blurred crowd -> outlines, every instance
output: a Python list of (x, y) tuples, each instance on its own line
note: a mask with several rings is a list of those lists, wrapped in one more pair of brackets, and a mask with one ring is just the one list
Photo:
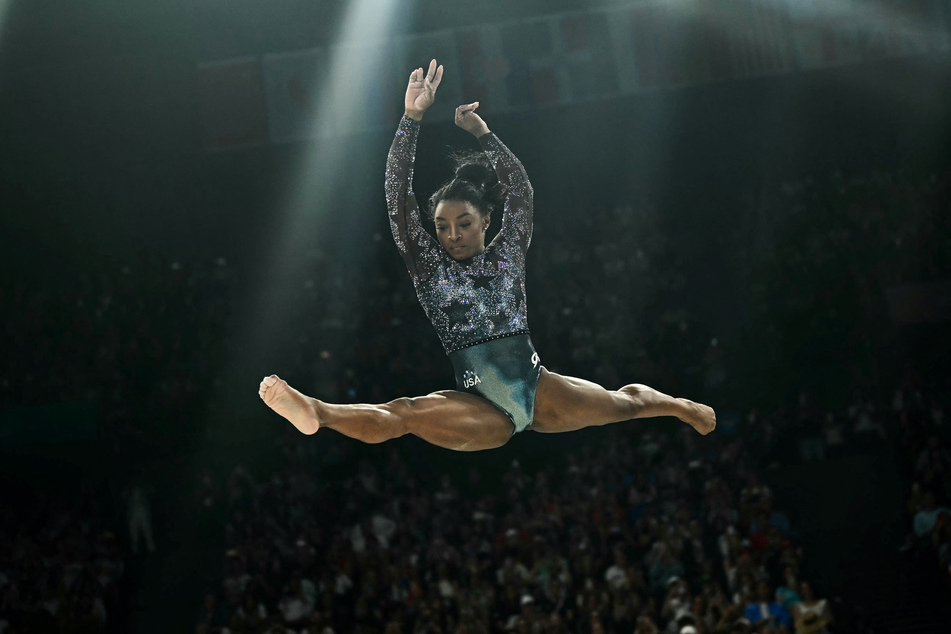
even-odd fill
[(123, 631), (128, 605), (128, 595), (122, 585), (126, 564), (105, 503), (100, 493), (92, 487), (84, 487), (77, 497), (49, 496), (40, 485), (26, 488), (31, 500), (29, 505), (13, 504), (8, 498), (0, 508), (0, 632), (14, 634), (45, 634), (51, 632), (87, 633)]
[(928, 581), (947, 590), (944, 597), (951, 595), (951, 450), (951, 422), (948, 418), (948, 399), (925, 395), (919, 390), (905, 388), (895, 392), (893, 403), (894, 414), (899, 417), (906, 479), (912, 483), (907, 501), (908, 535), (903, 550), (917, 566), (917, 572), (927, 577)]
[(128, 264), (95, 263), (73, 275), (66, 274), (58, 286), (33, 287), (16, 280), (6, 286), (3, 298), (7, 342), (0, 360), (0, 405), (5, 408), (80, 401), (96, 401), (100, 412), (100, 438), (122, 454), (141, 454), (160, 446), (167, 449), (181, 442), (188, 418), (194, 415), (202, 391), (213, 380), (223, 341), (222, 332), (231, 314), (230, 293), (233, 289), (228, 265), (224, 259), (192, 266), (145, 255)]
[(326, 458), (318, 442), (298, 436), (287, 440), (285, 468), (253, 477), (243, 465), (236, 466), (226, 484), (228, 517), (222, 586), (207, 594), (197, 622), (197, 632), (310, 632), (473, 633), (484, 632), (669, 632), (679, 634), (725, 632), (821, 632), (834, 621), (830, 602), (818, 595), (808, 578), (809, 563), (788, 517), (774, 506), (771, 489), (761, 480), (750, 441), (740, 432), (701, 437), (683, 424), (658, 432), (630, 423), (596, 430), (576, 451), (559, 452), (555, 461), (531, 470), (516, 459), (495, 472), (485, 468), (438, 476), (435, 483), (420, 482), (397, 443), (389, 443), (384, 463), (344, 461), (333, 468), (344, 476), (330, 482), (318, 475)]
[[(779, 289), (797, 288), (802, 277), (827, 273), (835, 283), (855, 276), (854, 284), (877, 283), (881, 285), (935, 280), (946, 277), (951, 269), (951, 220), (944, 211), (951, 202), (951, 174), (901, 167), (897, 169), (848, 174), (839, 168), (782, 181), (779, 186), (763, 188), (759, 196), (748, 200), (758, 217), (747, 226), (756, 229), (756, 235), (746, 241), (749, 248), (763, 247), (776, 262), (786, 262), (786, 274), (771, 281)], [(825, 298), (819, 294), (813, 301)]]

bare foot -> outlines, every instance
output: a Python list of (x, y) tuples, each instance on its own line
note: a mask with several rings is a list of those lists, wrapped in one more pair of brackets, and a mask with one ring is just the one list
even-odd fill
[(309, 435), (315, 433), (320, 426), (316, 414), (316, 410), (312, 400), (290, 386), (286, 382), (275, 375), (272, 375), (263, 379), (259, 388), (259, 395), (266, 404), (277, 413), (288, 420), (301, 432)]
[(679, 400), (687, 406), (686, 416), (679, 416), (680, 419), (693, 427), (696, 431), (702, 435), (706, 435), (714, 431), (716, 424), (716, 416), (714, 411), (711, 407), (681, 398)]

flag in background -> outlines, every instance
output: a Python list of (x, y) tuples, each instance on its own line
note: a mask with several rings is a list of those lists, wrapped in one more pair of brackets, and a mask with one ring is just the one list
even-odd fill
[(946, 2), (936, 2), (934, 10), (936, 28), (934, 46), (935, 50), (945, 52), (951, 51), (951, 5)]
[(933, 18), (934, 34), (933, 44), (934, 50), (944, 52), (951, 51), (951, 4), (935, 0), (932, 12)]
[(682, 86), (688, 82), (688, 52), (692, 35), (690, 31), (692, 11), (690, 5), (663, 3), (657, 3), (654, 15), (654, 19), (658, 29), (657, 38), (657, 51), (660, 64), (660, 83), (661, 87)]
[[(618, 69), (627, 90), (646, 91), (705, 81), (713, 76), (711, 55), (723, 57), (722, 45), (715, 36), (717, 27), (713, 8), (705, 5), (657, 2), (645, 2), (629, 8), (624, 21), (629, 25), (628, 36), (631, 42), (630, 50), (633, 58), (633, 74), (636, 80), (631, 82), (632, 68)], [(723, 62), (718, 60), (717, 67)]]
[(763, 31), (767, 41), (767, 72), (774, 74), (792, 72), (795, 68), (795, 58), (792, 45), (792, 35), (789, 14), (785, 5), (775, 0), (757, 0), (758, 11), (763, 27)]
[(838, 65), (854, 63), (861, 61), (861, 55), (859, 47), (855, 5), (861, 4), (850, 0), (840, 0), (835, 4), (826, 3), (822, 4), (821, 18), (824, 23), (823, 34), (823, 50), (824, 60), (827, 65)]
[(730, 30), (733, 76), (739, 78), (778, 74), (793, 70), (794, 59), (790, 45), (790, 34), (787, 13), (784, 6), (773, 0), (737, 0), (719, 5), (724, 21)]
[(675, 48), (678, 58), (679, 84), (685, 85), (701, 83), (708, 81), (711, 75), (710, 68), (710, 55), (705, 38), (704, 12), (707, 8), (706, 4), (695, 3), (690, 6), (690, 10), (675, 16), (675, 23), (677, 31), (677, 44)]
[(894, 35), (891, 42), (891, 55), (912, 55), (938, 51), (947, 51), (949, 42), (946, 18), (949, 10), (949, 2), (938, 0), (903, 0), (899, 2), (893, 0), (886, 5), (891, 8), (891, 15), (895, 17), (892, 31)]
[(503, 24), (500, 29), (502, 47), (509, 69), (506, 80), (508, 106), (514, 108), (522, 108), (557, 104), (561, 99), (561, 82), (557, 71), (552, 33), (552, 18), (539, 19)]
[(823, 39), (820, 30), (818, 9), (814, 0), (786, 0), (790, 18), (793, 43), (798, 68), (803, 69), (817, 68), (823, 65), (822, 51)]
[(511, 71), (511, 66), (502, 49), (500, 25), (482, 25), (477, 27), (465, 28), (458, 32), (458, 45), (463, 84), (463, 102), (480, 101), (480, 111), (488, 113), (503, 112), (510, 109), (508, 98), (508, 77)]
[(199, 64), (197, 71), (197, 93), (201, 123), (203, 147), (209, 151), (264, 145), (268, 139), (268, 124), (260, 61), (255, 56)]
[(504, 112), (559, 102), (561, 96), (560, 81), (555, 65), (554, 46), (551, 30), (551, 17), (533, 20), (484, 25), (460, 30), (458, 41), (460, 54), (463, 60), (464, 92), (466, 101), (479, 100), (483, 107), (488, 106), (488, 112)]
[[(717, 0), (632, 0), (617, 8), (577, 12), (414, 35), (393, 40), (349, 45), (345, 48), (305, 50), (198, 64), (197, 89), (204, 148), (213, 150), (301, 140), (316, 135), (337, 135), (393, 128), (401, 110), (396, 102), (410, 72), (435, 57), (447, 70), (431, 119), (451, 121), (456, 105), (479, 100), (482, 112), (493, 113), (583, 102), (606, 97), (735, 78), (788, 73), (800, 69), (821, 68), (880, 58), (951, 50), (947, 0)], [(324, 97), (318, 90), (330, 82), (328, 71), (335, 55), (374, 65)], [(313, 125), (315, 119), (326, 122), (322, 132)], [(329, 108), (322, 120), (317, 108)]]
[(858, 62), (861, 59), (855, 13), (852, 0), (839, 0), (833, 3), (814, 0), (786, 0), (797, 62), (800, 69), (820, 68)]
[(658, 87), (663, 88), (680, 85), (684, 82), (682, 63), (682, 53), (681, 48), (683, 44), (682, 36), (678, 31), (678, 24), (681, 20), (681, 7), (670, 3), (658, 2), (652, 5), (655, 45), (655, 51), (657, 56), (658, 80)]
[(697, 54), (702, 56), (704, 63), (702, 80), (717, 81), (728, 79), (733, 77), (731, 53), (731, 35), (730, 26), (726, 20), (728, 4), (723, 2), (708, 2), (697, 5), (697, 33), (696, 38), (701, 50)]
[(627, 14), (633, 50), (636, 84), (640, 90), (650, 90), (658, 88), (660, 84), (657, 49), (658, 48), (655, 38), (656, 31), (654, 19), (654, 5), (645, 3), (631, 8)]
[(558, 56), (563, 60), (561, 64), (567, 76), (567, 91), (574, 103), (595, 99), (617, 93), (619, 88), (618, 72), (607, 13), (582, 13), (563, 16), (558, 22)]
[(309, 49), (284, 53), (264, 55), (262, 64), (265, 76), (265, 87), (268, 110), (269, 136), (272, 143), (280, 143), (304, 140), (311, 137), (317, 130), (312, 129), (320, 97), (319, 91), (327, 75), (326, 51), (322, 49)]
[(865, 60), (874, 60), (888, 57), (896, 53), (889, 50), (889, 32), (892, 26), (886, 17), (890, 2), (886, 0), (869, 0), (857, 7), (857, 14), (856, 18), (858, 33), (860, 53)]

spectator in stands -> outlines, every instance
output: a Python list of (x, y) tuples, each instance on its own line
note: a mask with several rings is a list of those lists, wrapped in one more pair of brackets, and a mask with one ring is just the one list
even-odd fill
[(259, 601), (253, 593), (248, 593), (244, 597), (241, 603), (233, 613), (228, 627), (234, 632), (239, 632), (249, 633), (263, 630), (268, 618), (267, 609), (263, 602)]
[(783, 579), (783, 583), (776, 589), (776, 601), (782, 604), (789, 614), (793, 614), (793, 607), (800, 602), (802, 597), (798, 594), (799, 584), (794, 569), (788, 566), (784, 568)]
[(839, 456), (846, 443), (846, 432), (845, 427), (840, 418), (836, 416), (834, 412), (827, 412), (824, 419), (823, 430), (824, 441), (827, 449), (827, 454), (830, 458)]
[(744, 612), (744, 617), (758, 627), (763, 620), (772, 627), (780, 626), (786, 632), (792, 625), (792, 621), (784, 606), (780, 603), (774, 600), (768, 584), (761, 580), (757, 586), (757, 599), (748, 604)]
[(800, 587), (802, 600), (794, 608), (793, 614), (795, 621), (795, 629), (798, 634), (828, 634), (827, 626), (834, 622), (826, 599), (817, 599), (814, 595), (811, 585), (803, 581)]
[(300, 571), (295, 571), (285, 589), (278, 606), (283, 618), (283, 622), (286, 627), (295, 629), (310, 621), (315, 607), (316, 593), (314, 586), (310, 581), (303, 579)]
[(860, 396), (847, 411), (853, 426), (851, 430), (854, 438), (862, 444), (874, 443), (886, 439), (886, 431), (883, 425), (876, 415), (875, 408), (871, 400)]
[(662, 597), (667, 590), (672, 580), (678, 580), (684, 573), (684, 567), (677, 559), (666, 542), (656, 541), (646, 558), (649, 568), (649, 576), (651, 588), (655, 594), (659, 593)]
[(215, 593), (207, 593), (201, 610), (198, 617), (198, 621), (196, 625), (196, 634), (220, 634), (221, 630), (229, 625), (230, 617), (227, 607), (219, 602)]
[(658, 628), (650, 617), (641, 615), (637, 620), (637, 625), (635, 630), (635, 634), (658, 634)]
[(937, 521), (935, 528), (932, 531), (932, 543), (938, 559), (938, 564), (941, 570), (948, 576), (947, 581), (951, 583), (951, 518), (944, 516)]
[(616, 546), (613, 552), (614, 561), (613, 565), (606, 570), (604, 578), (611, 588), (617, 589), (628, 585), (627, 572), (627, 563), (623, 548)]
[(27, 497), (37, 506), (28, 512), (7, 513), (12, 507), (0, 506), (0, 627), (5, 622), (12, 632), (49, 632), (62, 631), (103, 632), (108, 626), (120, 631), (124, 618), (118, 589), (125, 568), (113, 535), (100, 515), (101, 507), (93, 486), (83, 489), (77, 497), (68, 499), (49, 498), (43, 490), (28, 491)]
[(821, 435), (821, 429), (819, 415), (809, 396), (805, 391), (801, 391), (799, 396), (796, 422), (799, 436), (800, 455), (803, 462), (814, 460), (822, 460), (824, 456), (824, 445)]
[(662, 606), (661, 613), (662, 618), (669, 623), (676, 623), (683, 617), (690, 614), (690, 610), (692, 602), (687, 583), (681, 579), (674, 577), (669, 580), (668, 584), (669, 590)]
[(209, 511), (215, 508), (218, 501), (218, 487), (211, 469), (207, 466), (202, 469), (195, 491), (195, 498), (200, 508)]
[(922, 508), (915, 514), (913, 521), (914, 532), (920, 538), (928, 537), (939, 521), (947, 521), (951, 515), (951, 509), (944, 507), (940, 507), (936, 506), (935, 497), (933, 493), (929, 491), (924, 494), (924, 496)]
[(940, 440), (937, 435), (932, 435), (927, 442), (927, 446), (918, 456), (915, 467), (917, 477), (921, 479), (925, 487), (940, 491), (945, 495), (951, 492), (948, 488), (948, 484), (951, 483), (951, 451), (941, 446)]
[(243, 558), (237, 550), (228, 550), (225, 564), (225, 574), (223, 582), (223, 586), (226, 598), (229, 604), (235, 603), (240, 596), (244, 593), (252, 579), (251, 575), (247, 572), (245, 562)]
[(133, 554), (137, 554), (140, 537), (144, 538), (146, 548), (150, 553), (155, 551), (152, 528), (151, 506), (148, 498), (149, 488), (137, 478), (129, 487), (126, 492), (127, 514), (131, 548)]

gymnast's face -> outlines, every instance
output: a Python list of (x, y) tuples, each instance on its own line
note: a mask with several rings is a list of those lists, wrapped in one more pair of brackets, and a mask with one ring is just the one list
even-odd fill
[(464, 260), (482, 253), (485, 247), (485, 234), (490, 222), (490, 215), (482, 216), (474, 206), (467, 202), (455, 200), (443, 200), (438, 203), (434, 216), (437, 236), (441, 245), (450, 255), (454, 260)]

